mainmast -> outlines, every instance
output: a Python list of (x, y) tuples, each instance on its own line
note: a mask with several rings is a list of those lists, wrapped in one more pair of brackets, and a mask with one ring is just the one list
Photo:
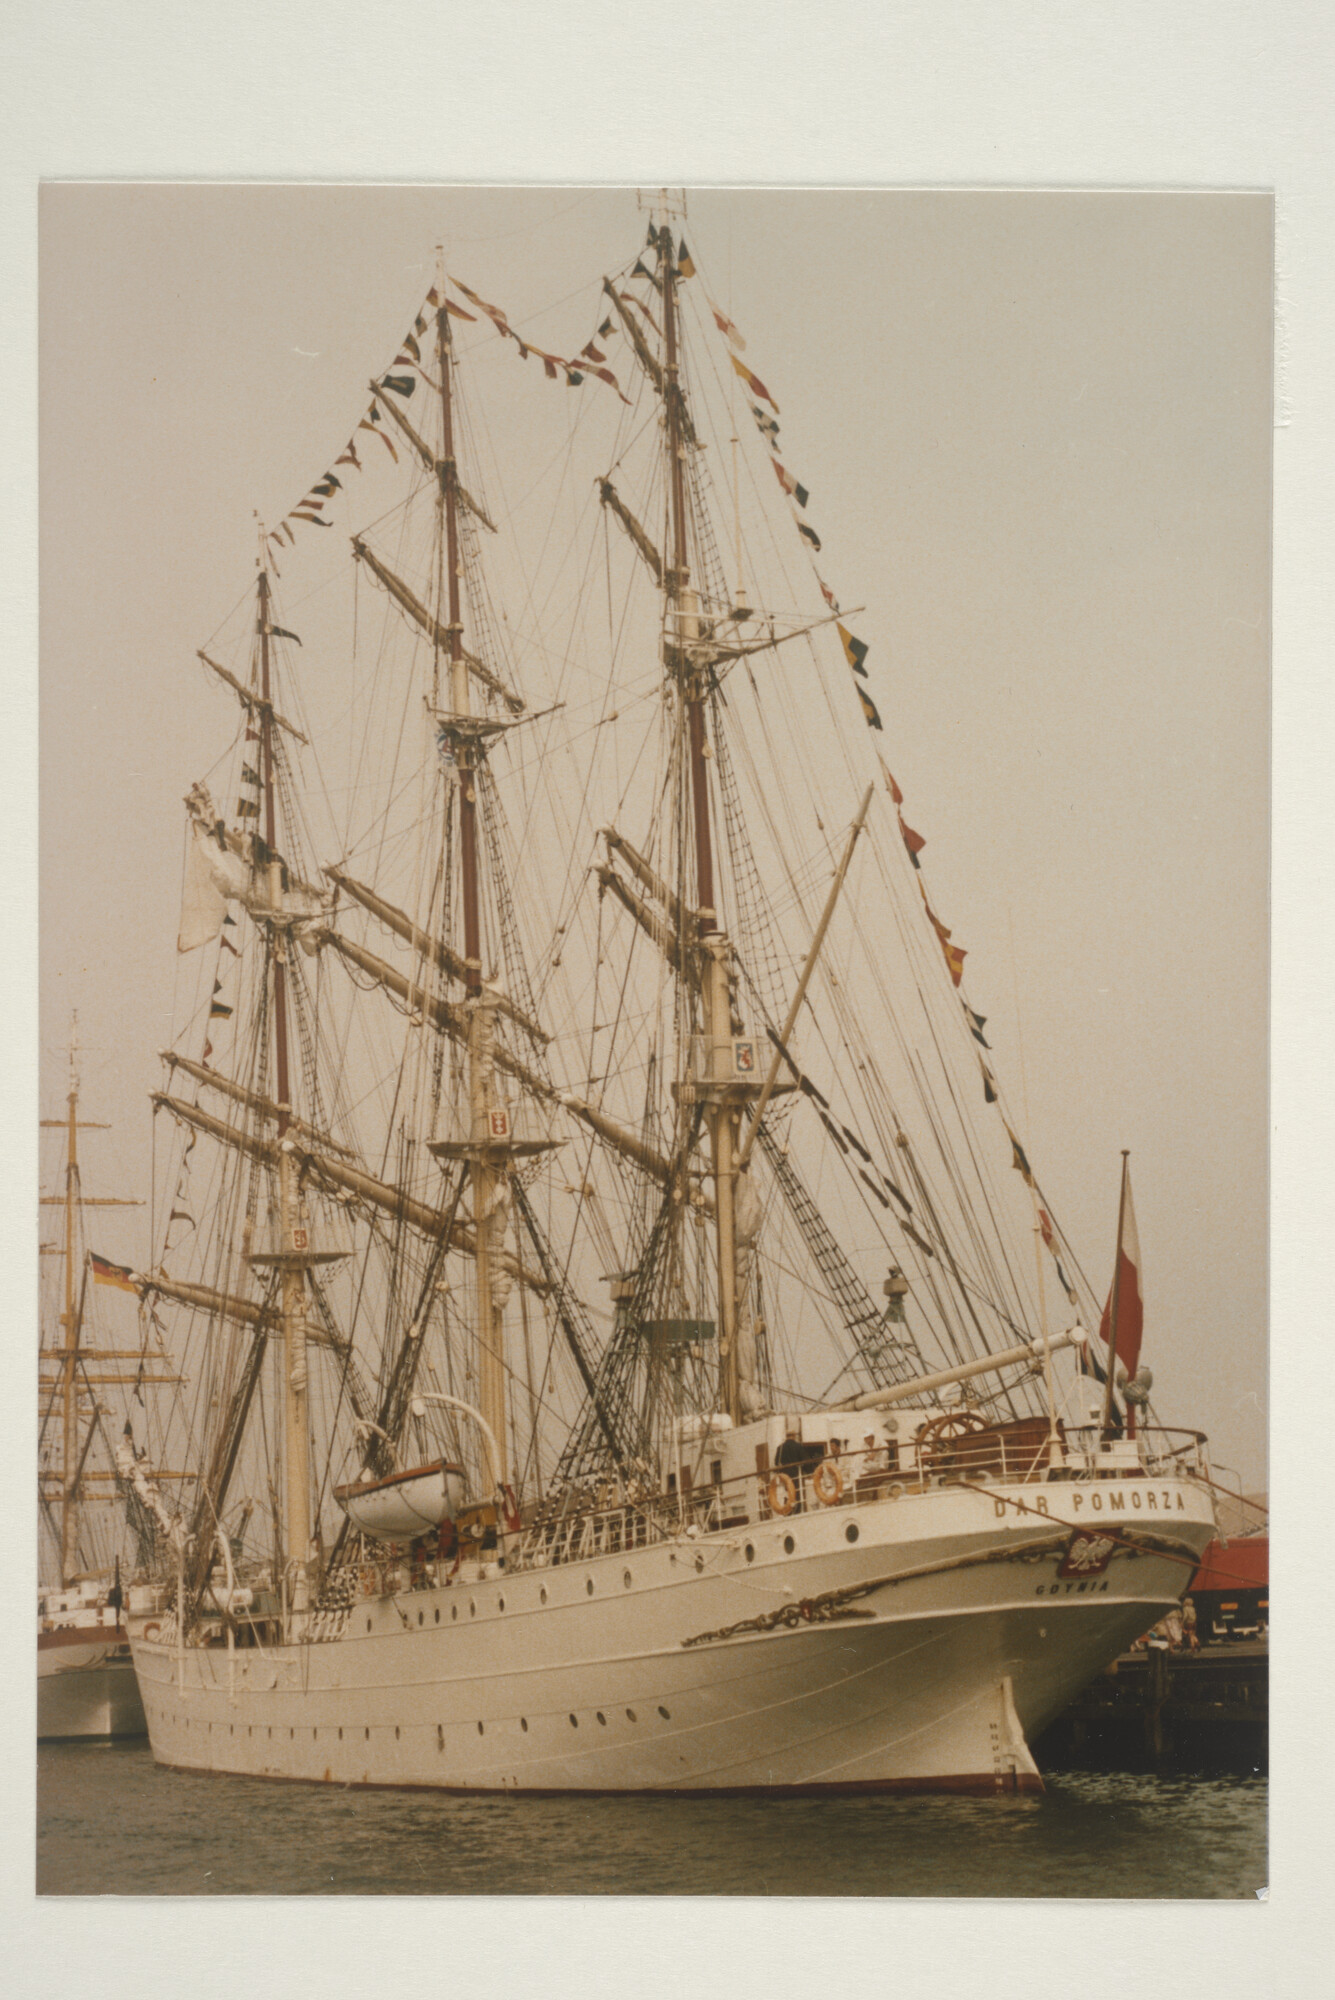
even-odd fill
[(305, 1305), (309, 1236), (301, 1222), (294, 1155), (286, 1137), (292, 1114), (288, 1034), (287, 966), (290, 932), (284, 921), (283, 866), (278, 850), (270, 645), (270, 588), (267, 572), (261, 567), (258, 580), (258, 617), (261, 692), (260, 727), (265, 839), (269, 905), (268, 936), (272, 981), (272, 1026), (277, 1112), (279, 1219), (278, 1259), (281, 1269), (286, 1562), (294, 1567), (293, 1612), (300, 1616), (308, 1609), (311, 1532), (310, 1433)]
[(696, 901), (703, 973), (702, 1002), (706, 1058), (704, 1077), (696, 1084), (706, 1098), (715, 1191), (719, 1328), (719, 1404), (736, 1421), (741, 1414), (737, 1344), (738, 1310), (736, 1214), (737, 1181), (736, 1160), (744, 1086), (739, 1090), (732, 1024), (729, 970), (731, 944), (720, 924), (715, 891), (705, 717), (713, 660), (703, 644), (698, 592), (690, 584), (684, 463), (684, 400), (680, 374), (675, 253), (670, 229), (665, 223), (657, 235), (664, 315), (664, 397), (672, 560), (665, 573), (668, 663), (680, 690), (688, 748), (696, 866)]
[(486, 736), (503, 724), (471, 713), (469, 668), (462, 641), (457, 461), (454, 434), (453, 356), (442, 257), (438, 278), (437, 341), (442, 419), (442, 456), (437, 469), (443, 525), (450, 709), (436, 712), (454, 757), (457, 781), (453, 788), (458, 800), (465, 1000), (468, 1023), (469, 1137), (465, 1145), (437, 1150), (463, 1154), (471, 1178), (474, 1218), (478, 1407), (496, 1440), (499, 1462), (494, 1471), (499, 1485), (508, 1479), (508, 1437), (503, 1309), (510, 1281), (497, 1286), (493, 1269), (493, 1234), (504, 1231), (504, 1205), (499, 1199), (506, 1172), (495, 1143), (509, 1137), (508, 1118), (494, 1102), (494, 999), (484, 993), (482, 975), (477, 820), (477, 775), (486, 756)]

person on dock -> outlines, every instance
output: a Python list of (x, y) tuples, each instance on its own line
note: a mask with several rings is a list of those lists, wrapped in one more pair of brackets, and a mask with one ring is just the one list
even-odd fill
[(1182, 1630), (1187, 1648), (1192, 1655), (1199, 1651), (1199, 1646), (1197, 1612), (1192, 1599), (1188, 1596), (1183, 1601), (1181, 1615)]

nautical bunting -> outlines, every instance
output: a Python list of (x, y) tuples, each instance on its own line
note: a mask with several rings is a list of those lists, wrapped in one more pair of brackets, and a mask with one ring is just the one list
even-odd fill
[(923, 837), (908, 826), (903, 817), (902, 812), (897, 812), (897, 816), (900, 833), (914, 869), (921, 869), (918, 855), (925, 847), (927, 843)]
[(969, 1024), (971, 1035), (985, 1048), (991, 1048), (982, 1031), (986, 1024), (986, 1018), (974, 1012), (966, 1003), (962, 1001), (966, 1017)]
[(695, 276), (695, 267), (684, 239), (680, 239), (677, 248), (677, 269), (679, 276), (688, 279)]
[(1024, 1150), (1011, 1128), (1006, 1123), (1005, 1128), (1012, 1145), (1012, 1164), (1029, 1187), (1033, 1188), (1035, 1185), (1031, 1169)]
[(1050, 1218), (1045, 1209), (1039, 1207), (1037, 1211), (1042, 1240), (1052, 1256), (1061, 1285), (1071, 1304), (1078, 1305), (1077, 1294), (1062, 1266), (1055, 1237), (1054, 1227)]
[(797, 500), (798, 505), (806, 507), (809, 497), (809, 491), (793, 478), (777, 459), (770, 460), (783, 492)]
[[(629, 406), (630, 399), (624, 395), (614, 371), (602, 364), (604, 358), (589, 341), (575, 362), (549, 352), (524, 339), (510, 324), (507, 316), (501, 308), (489, 304), (458, 278), (450, 281), (488, 317), (499, 334), (514, 341), (522, 360), (533, 354), (541, 359), (547, 379), (556, 380), (563, 376), (569, 387), (580, 386), (587, 375), (593, 375), (613, 388), (623, 402)], [(613, 322), (607, 319), (598, 329), (598, 336), (606, 339), (613, 328)], [(654, 324), (646, 308), (629, 294), (620, 295), (638, 306)], [(468, 319), (474, 317), (446, 301), (446, 308)]]
[(887, 788), (895, 804), (898, 808), (904, 804), (904, 796), (901, 790), (885, 762), (878, 751), (877, 756)]
[(963, 964), (968, 952), (951, 943), (952, 933), (932, 911), (925, 888), (920, 879), (919, 886), (927, 914), (941, 944), (954, 985), (958, 988), (962, 980)]
[(848, 663), (855, 673), (867, 678), (865, 662), (869, 649), (867, 645), (853, 636), (842, 623), (837, 623), (836, 628), (845, 652)]
[(883, 726), (878, 712), (874, 703), (868, 693), (858, 685), (857, 692), (868, 725), (878, 731), (882, 730)]
[(729, 357), (734, 370), (757, 397), (766, 402), (779, 414), (779, 407), (763, 382), (734, 354)]
[(732, 346), (740, 352), (744, 352), (746, 348), (746, 341), (733, 321), (710, 299), (706, 299), (714, 319), (719, 329)]
[(990, 1104), (998, 1102), (998, 1093), (994, 1076), (980, 1056), (979, 1061), (980, 1070), (983, 1082), (985, 1102)]

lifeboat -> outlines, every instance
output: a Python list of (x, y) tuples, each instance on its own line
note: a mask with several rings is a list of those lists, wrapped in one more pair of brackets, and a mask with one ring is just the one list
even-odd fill
[(356, 1481), (336, 1487), (333, 1495), (355, 1529), (372, 1537), (389, 1541), (415, 1539), (454, 1517), (464, 1501), (464, 1473), (462, 1467), (442, 1459), (377, 1479)]

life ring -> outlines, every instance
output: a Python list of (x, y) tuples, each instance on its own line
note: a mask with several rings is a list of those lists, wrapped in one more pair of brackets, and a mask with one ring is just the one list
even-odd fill
[(150, 1643), (160, 1635), (161, 1627), (158, 1622), (154, 1621), (145, 1625), (141, 1635), (142, 1640), (146, 1643)]
[(837, 1465), (827, 1459), (820, 1462), (812, 1477), (812, 1488), (818, 1500), (825, 1506), (836, 1505), (843, 1494), (843, 1479)]
[(797, 1490), (793, 1479), (781, 1470), (771, 1473), (767, 1488), (768, 1505), (773, 1514), (783, 1517), (792, 1513), (796, 1504)]

